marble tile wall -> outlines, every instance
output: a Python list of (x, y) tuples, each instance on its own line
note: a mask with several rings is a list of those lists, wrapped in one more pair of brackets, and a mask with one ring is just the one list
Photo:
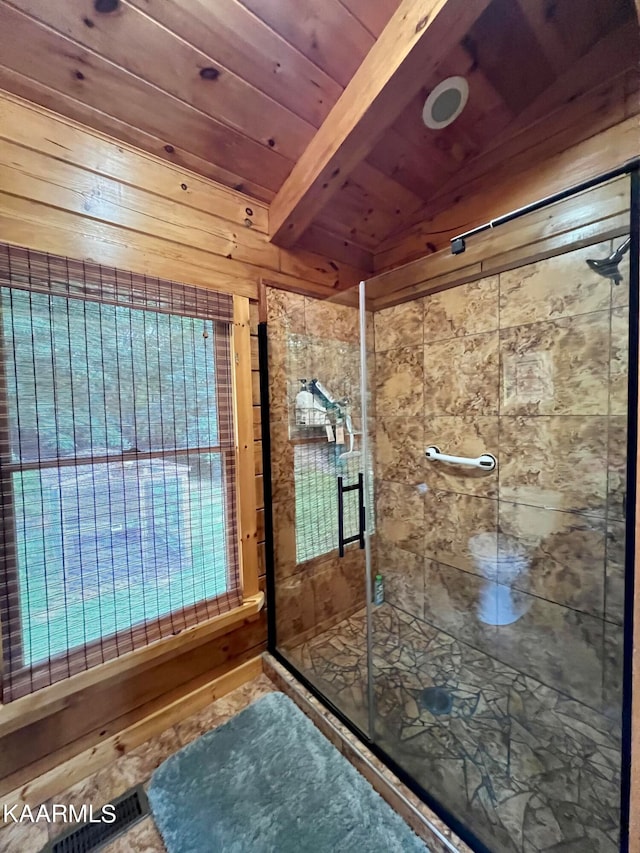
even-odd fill
[[(628, 302), (628, 270), (625, 282), (617, 288), (588, 269), (586, 258), (606, 256), (612, 249), (611, 240), (375, 313), (375, 345), (377, 558), (390, 603), (594, 709), (619, 716), (623, 594)], [(490, 473), (426, 461), (423, 449), (434, 444), (444, 453), (474, 457), (486, 451), (498, 457), (498, 470)]]
[[(271, 450), (278, 643), (290, 645), (321, 631), (363, 606), (365, 599), (364, 554), (355, 546), (348, 546), (344, 559), (337, 556), (337, 535), (331, 551), (302, 561), (296, 543), (296, 513), (304, 512), (299, 495), (296, 503), (296, 448), (318, 446), (318, 458), (326, 453), (328, 442), (323, 426), (310, 429), (296, 427), (295, 398), (300, 389), (300, 379), (318, 378), (337, 399), (348, 398), (352, 401), (352, 416), (357, 429), (361, 426), (360, 398), (359, 317), (357, 309), (270, 288), (267, 292), (267, 315), (269, 346), (269, 385), (271, 420)], [(310, 436), (316, 445), (308, 445)]]

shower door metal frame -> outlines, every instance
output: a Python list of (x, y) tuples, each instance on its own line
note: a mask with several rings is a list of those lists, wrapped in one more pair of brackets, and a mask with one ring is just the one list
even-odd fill
[[(630, 207), (629, 338), (628, 379), (626, 505), (625, 532), (625, 592), (623, 634), (623, 667), (620, 824), (620, 853), (629, 853), (631, 773), (634, 589), (636, 537), (638, 454), (638, 367), (640, 351), (640, 160), (636, 159), (587, 182), (575, 186), (533, 204), (537, 210), (585, 190), (587, 184), (592, 188), (624, 174), (630, 177)], [(449, 827), (457, 836), (477, 853), (493, 853), (474, 833), (472, 829), (455, 816), (376, 743), (374, 729), (370, 721), (370, 735), (364, 732), (320, 690), (277, 648), (276, 588), (272, 520), (268, 356), (268, 332), (266, 322), (261, 322), (258, 327), (264, 488), (265, 502), (265, 548), (268, 630), (267, 651), (282, 665), (350, 731)], [(367, 640), (368, 664), (371, 659), (371, 585), (369, 556), (366, 561), (367, 612), (368, 634)], [(360, 310), (361, 352), (361, 375), (366, 366), (366, 317)], [(532, 212), (530, 205), (504, 215), (500, 220), (509, 221)], [(363, 388), (363, 448), (368, 440), (368, 423), (366, 419), (366, 388)], [(373, 681), (369, 668), (369, 708), (372, 709)], [(455, 852), (455, 847), (433, 827), (447, 847)], [(370, 554), (369, 531), (365, 535), (365, 551)], [(365, 493), (367, 486), (367, 474), (365, 465)], [(366, 282), (361, 282), (361, 292), (366, 286)], [(496, 227), (496, 221), (486, 227)]]

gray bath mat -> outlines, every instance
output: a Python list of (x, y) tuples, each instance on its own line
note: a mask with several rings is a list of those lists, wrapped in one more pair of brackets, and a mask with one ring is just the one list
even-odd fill
[(148, 792), (153, 815), (169, 853), (331, 853), (429, 853), (424, 844), (290, 699), (281, 693), (271, 693), (255, 702), (225, 724), (194, 741), (164, 762), (153, 774)]

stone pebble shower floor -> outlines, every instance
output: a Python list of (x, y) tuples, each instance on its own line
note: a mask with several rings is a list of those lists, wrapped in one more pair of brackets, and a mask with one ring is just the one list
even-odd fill
[[(375, 693), (376, 742), (496, 853), (614, 853), (618, 850), (621, 724), (387, 603), (374, 610), (373, 662)], [(288, 657), (335, 705), (362, 728), (366, 729), (367, 703), (366, 614), (364, 609), (301, 645), (285, 648)], [(443, 700), (449, 696), (450, 711)]]

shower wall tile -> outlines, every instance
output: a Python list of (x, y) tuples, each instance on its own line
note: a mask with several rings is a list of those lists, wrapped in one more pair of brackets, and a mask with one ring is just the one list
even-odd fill
[(315, 598), (311, 591), (310, 579), (305, 572), (294, 576), (284, 577), (278, 577), (275, 587), (276, 606), (278, 629), (278, 642), (282, 643), (314, 628), (318, 620), (315, 609)]
[(625, 516), (624, 511), (626, 488), (627, 449), (627, 418), (623, 416), (611, 416), (609, 420), (608, 451), (607, 491), (608, 499), (608, 518), (623, 520)]
[(627, 410), (628, 380), (628, 336), (629, 312), (628, 308), (617, 308), (611, 312), (611, 346), (610, 377), (610, 414), (615, 415), (626, 416)]
[(391, 543), (379, 538), (376, 550), (377, 566), (384, 579), (384, 591), (385, 601), (412, 615), (422, 619), (424, 614), (424, 598), (425, 594), (424, 573), (424, 560), (421, 556), (397, 547)]
[(396, 416), (417, 417), (422, 416), (423, 406), (423, 348), (399, 348), (376, 354), (375, 364), (376, 412), (379, 418)]
[(377, 508), (378, 515), (401, 516), (423, 521), (424, 517), (424, 510), (423, 489), (419, 486), (387, 481), (377, 481), (376, 486)]
[[(498, 573), (498, 581), (554, 602), (598, 617), (602, 616), (604, 604), (605, 550), (605, 520), (596, 517), (567, 512), (561, 512), (519, 504), (501, 502), (499, 506), (499, 527), (498, 554), (506, 565), (506, 570)], [(510, 579), (508, 561), (510, 556), (524, 561), (524, 569), (517, 578)]]
[(382, 310), (374, 314), (375, 334), (375, 347), (377, 352), (402, 347), (412, 347), (423, 346), (423, 331), (424, 301), (420, 299)]
[(296, 560), (295, 513), (295, 501), (293, 497), (285, 500), (273, 502), (274, 534), (274, 554), (275, 574), (277, 580), (295, 573), (297, 569)]
[(289, 420), (276, 420), (272, 418), (270, 422), (271, 456), (272, 490), (272, 500), (278, 503), (295, 498), (294, 462), (295, 458), (294, 447), (289, 438)]
[(429, 490), (425, 495), (425, 520), (424, 553), (427, 558), (473, 573), (480, 571), (471, 552), (479, 541), (475, 538), (484, 534), (483, 553), (486, 553), (486, 540), (492, 542), (494, 561), (496, 556), (498, 505), (496, 500), (448, 492)]
[(453, 415), (498, 415), (499, 356), (497, 332), (485, 334), (455, 338), (425, 345), (424, 350), (424, 400), (426, 416)]
[(273, 288), (267, 288), (266, 296), (267, 304), (267, 317), (269, 325), (269, 337), (278, 336), (284, 339), (290, 333), (304, 334), (305, 330), (305, 296)]
[(607, 256), (610, 250), (608, 241), (508, 271), (500, 274), (500, 327), (502, 328), (608, 309), (610, 305), (611, 286), (609, 282), (589, 269), (586, 263), (586, 258)]
[(422, 556), (424, 551), (424, 501), (420, 490), (416, 487), (393, 482), (377, 481), (375, 486), (376, 500), (376, 531), (381, 540), (394, 544), (403, 549)]
[(413, 484), (421, 482), (423, 475), (422, 466), (416, 463), (424, 453), (423, 430), (422, 418), (407, 418), (389, 417), (378, 419), (376, 439), (375, 475), (382, 480)]
[(289, 419), (289, 405), (291, 393), (291, 383), (287, 372), (289, 353), (286, 337), (278, 334), (273, 334), (269, 325), (268, 348), (269, 392), (270, 418), (280, 421)]
[(609, 362), (610, 312), (605, 311), (573, 317), (567, 317), (551, 322), (541, 322), (502, 330), (500, 334), (501, 381), (501, 415), (534, 415), (569, 414), (582, 415), (607, 414), (609, 402)]
[(454, 492), (494, 498), (498, 498), (498, 470), (488, 472), (484, 470), (445, 465), (427, 460), (423, 450), (430, 446), (437, 446), (443, 453), (474, 458), (488, 452), (498, 457), (499, 453), (498, 432), (498, 418), (494, 416), (487, 417), (439, 416), (425, 418), (422, 453), (415, 456), (414, 460), (423, 458), (424, 480), (430, 489)]
[(311, 571), (311, 590), (307, 585), (307, 594), (313, 596), (315, 620), (318, 625), (324, 624), (336, 617), (353, 611), (365, 605), (365, 573), (364, 552), (357, 548), (350, 547), (345, 553), (345, 558), (335, 558), (320, 564)]
[(623, 625), (624, 611), (625, 553), (626, 532), (624, 522), (609, 519), (607, 523), (606, 579), (606, 596), (605, 615), (606, 619), (619, 625)]
[(487, 582), (481, 577), (427, 558), (424, 564), (425, 591), (424, 608), (424, 617), (425, 621), (455, 638), (495, 656), (496, 627), (482, 622), (478, 617), (481, 590)]
[(305, 309), (305, 331), (307, 335), (326, 339), (328, 341), (342, 341), (357, 345), (359, 340), (359, 313), (357, 308), (336, 304), (326, 300), (304, 297)]
[(514, 417), (501, 417), (500, 436), (500, 497), (507, 501), (568, 511), (574, 511), (603, 516), (606, 510), (607, 476), (607, 417), (566, 416), (562, 417), (539, 416), (530, 418)]
[(368, 310), (365, 312), (366, 318), (366, 349), (367, 353), (375, 353), (375, 317), (374, 312)]
[(526, 672), (546, 684), (598, 710), (602, 702), (602, 679), (603, 665), (602, 658), (603, 624), (602, 620), (532, 595), (514, 591), (517, 607), (525, 612), (515, 623), (497, 628), (496, 656), (507, 663)]
[(604, 713), (611, 719), (619, 722), (621, 714), (623, 681), (624, 639), (622, 626), (609, 622), (604, 622), (604, 662), (603, 687)]
[(498, 276), (491, 276), (480, 280), (430, 295), (424, 301), (424, 340), (426, 344), (440, 340), (459, 336), (474, 335), (498, 329)]
[(603, 624), (601, 620), (519, 591), (512, 591), (514, 602), (521, 614), (518, 620), (509, 625), (488, 625), (479, 618), (481, 595), (489, 582), (489, 596), (497, 586), (476, 575), (427, 560), (425, 564), (425, 620), (462, 641), (564, 693), (568, 693), (577, 700), (596, 708), (602, 706), (603, 648)]
[[(612, 308), (617, 308), (624, 307), (629, 305), (630, 257), (628, 252), (620, 262), (618, 268), (622, 276), (622, 282), (618, 285), (611, 285), (611, 300)], [(620, 237), (612, 240), (606, 253), (608, 255), (623, 242), (624, 237)]]

